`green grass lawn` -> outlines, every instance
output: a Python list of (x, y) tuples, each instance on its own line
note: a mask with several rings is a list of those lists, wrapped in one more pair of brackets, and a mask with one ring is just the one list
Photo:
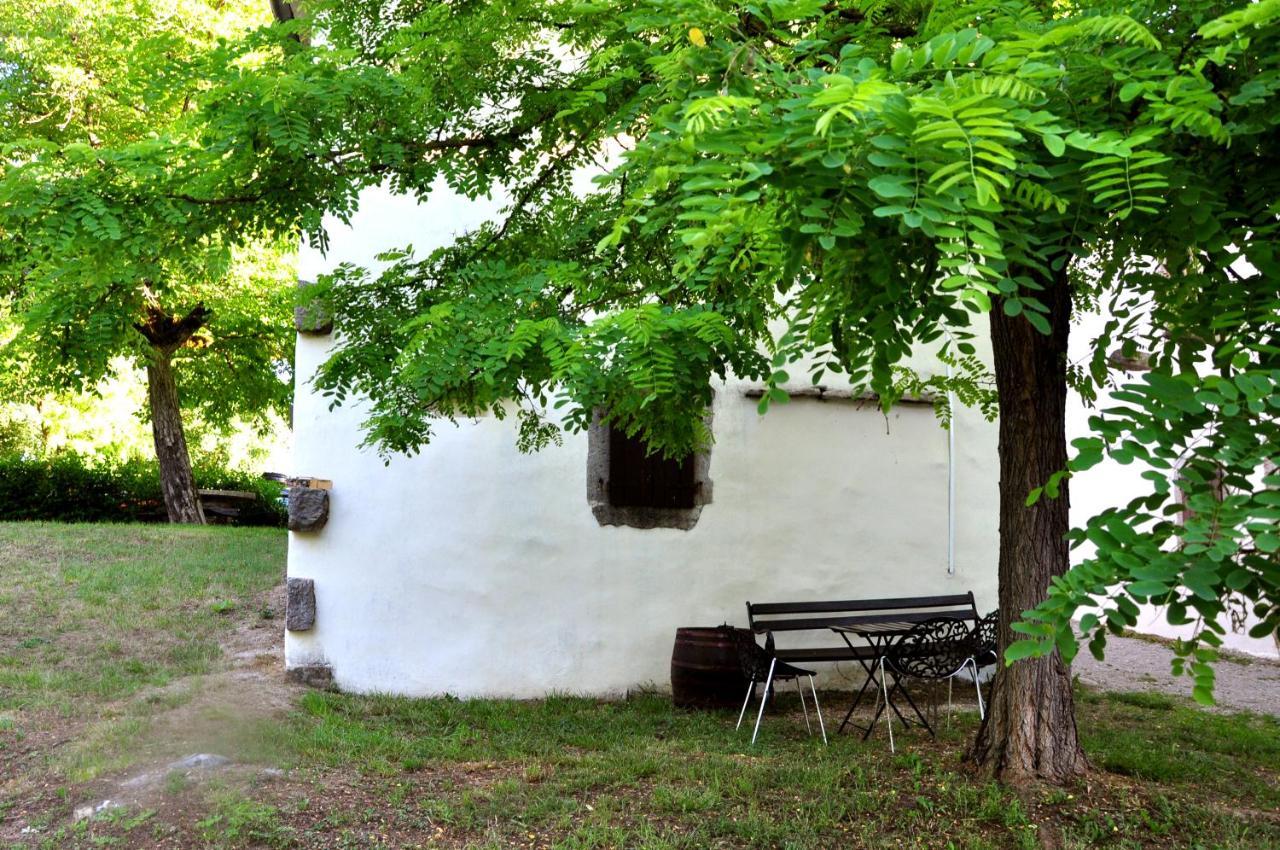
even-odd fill
[(231, 614), (283, 580), (286, 537), (277, 529), (212, 527), (175, 529), (167, 526), (28, 523), (0, 523), (0, 700), (0, 712), (39, 709), (72, 715), (96, 712), (101, 704), (130, 696), (141, 688), (162, 686), (176, 678), (209, 672), (221, 656), (220, 638), (234, 625)]
[[(303, 697), (291, 744), (301, 761), (333, 770), (359, 764), (367, 787), (405, 804), (379, 813), (377, 822), (392, 830), (433, 826), (459, 841), (487, 847), (514, 846), (524, 838), (537, 847), (912, 847), (1001, 848), (1040, 847), (1039, 830), (1054, 829), (1073, 847), (1189, 847), (1258, 848), (1278, 845), (1280, 726), (1268, 718), (1210, 716), (1188, 705), (1127, 695), (1081, 694), (1081, 728), (1098, 771), (1087, 786), (1020, 799), (994, 784), (972, 780), (963, 770), (961, 752), (976, 728), (976, 714), (963, 714), (933, 742), (916, 731), (899, 738), (901, 750), (893, 756), (881, 736), (864, 743), (851, 736), (836, 737), (829, 748), (806, 736), (796, 703), (782, 703), (787, 717), (772, 716), (755, 749), (733, 731), (734, 715), (676, 712), (662, 696), (644, 696), (621, 704), (559, 697), (535, 703), (375, 698), (313, 693)], [(843, 695), (828, 694), (829, 717)], [(1258, 809), (1272, 817), (1240, 816)]]
[[(559, 696), (535, 702), (426, 700), (289, 690), (286, 707), (228, 746), (237, 768), (199, 782), (170, 774), (146, 801), (76, 825), (68, 818), (74, 806), (108, 796), (115, 781), (147, 766), (135, 744), (170, 729), (181, 700), (152, 699), (179, 684), (215, 680), (229, 663), (220, 642), (263, 619), (264, 596), (281, 579), (284, 536), (269, 530), (33, 525), (0, 526), (0, 847), (259, 848), (543, 847), (570, 848), (1035, 848), (1047, 845), (1077, 848), (1280, 848), (1280, 723), (1269, 717), (1215, 715), (1161, 695), (1080, 693), (1077, 719), (1095, 771), (1084, 785), (1017, 794), (966, 774), (961, 757), (978, 717), (962, 711), (934, 742), (916, 731), (900, 735), (895, 756), (880, 733), (865, 744), (852, 735), (833, 737), (831, 747), (807, 736), (793, 696), (767, 715), (758, 746), (733, 730), (735, 714), (679, 712), (662, 695), (639, 695), (621, 703)], [(94, 758), (66, 756), (66, 737), (92, 737)], [(824, 694), (829, 723), (847, 695)], [(39, 831), (19, 835), (19, 822)]]

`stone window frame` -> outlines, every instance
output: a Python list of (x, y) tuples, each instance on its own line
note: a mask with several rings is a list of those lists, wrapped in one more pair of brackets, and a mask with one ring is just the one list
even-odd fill
[[(596, 411), (588, 429), (587, 488), (587, 501), (595, 518), (600, 526), (622, 526), (640, 529), (669, 528), (688, 531), (696, 526), (704, 506), (712, 502), (713, 483), (710, 477), (710, 450), (695, 453), (693, 460), (693, 505), (687, 508), (666, 508), (612, 505), (609, 500), (610, 450), (610, 427), (604, 420), (601, 411)], [(712, 425), (710, 411), (706, 420), (709, 431)]]

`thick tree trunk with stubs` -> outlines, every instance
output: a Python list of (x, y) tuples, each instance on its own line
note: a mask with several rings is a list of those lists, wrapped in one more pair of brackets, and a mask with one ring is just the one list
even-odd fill
[(170, 523), (203, 524), (205, 520), (193, 477), (178, 398), (177, 389), (168, 353), (156, 352), (147, 366), (149, 404), (155, 450), (159, 467), (162, 491)]
[(163, 496), (170, 523), (204, 524), (205, 519), (193, 477), (171, 358), (173, 352), (188, 342), (207, 320), (209, 313), (203, 306), (198, 306), (185, 316), (169, 315), (153, 304), (147, 308), (145, 321), (135, 323), (135, 327), (152, 346), (147, 366), (149, 409)]
[[(1007, 316), (1001, 303), (992, 308), (990, 321), (999, 404), (1000, 525), (999, 532), (999, 647), (1001, 654), (1014, 637), (1010, 624), (1022, 613), (1045, 599), (1051, 579), (1069, 569), (1069, 551), (1065, 536), (1069, 527), (1067, 482), (1063, 480), (1058, 499), (1043, 497), (1032, 507), (1025, 506), (1027, 494), (1067, 465), (1065, 426), (1067, 345), (1071, 304), (1066, 270), (1059, 273), (1042, 296), (1050, 308), (1051, 334), (1040, 333), (1022, 316)], [(1018, 661), (1009, 667), (998, 665), (987, 712), (969, 756), (979, 769), (1010, 785), (1038, 783), (1064, 784), (1083, 775), (1088, 766), (1076, 733), (1070, 668), (1056, 651), (1051, 657)]]

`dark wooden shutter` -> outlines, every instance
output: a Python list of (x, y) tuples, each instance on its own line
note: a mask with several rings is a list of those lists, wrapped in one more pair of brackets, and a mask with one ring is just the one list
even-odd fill
[(608, 497), (610, 504), (620, 507), (639, 507), (681, 509), (694, 507), (695, 476), (694, 457), (690, 455), (680, 459), (670, 459), (658, 454), (646, 454), (646, 445), (637, 437), (629, 437), (622, 431), (610, 428)]

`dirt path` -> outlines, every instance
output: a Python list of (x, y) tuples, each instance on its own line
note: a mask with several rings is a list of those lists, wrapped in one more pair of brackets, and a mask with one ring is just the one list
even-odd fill
[[(167, 782), (173, 784), (175, 771), (189, 780), (198, 780), (215, 774), (278, 775), (270, 742), (270, 726), (285, 716), (303, 689), (285, 682), (282, 620), (278, 619), (249, 621), (231, 633), (222, 645), (227, 667), (218, 672), (174, 683), (175, 687), (187, 690), (177, 706), (154, 715), (144, 738), (131, 750), (132, 764), (127, 771), (94, 783), (93, 796), (134, 807), (153, 804)], [(285, 601), (284, 586), (273, 589), (262, 606), (283, 613)], [(164, 695), (153, 692), (141, 698), (153, 701)]]
[[(205, 804), (198, 794), (179, 793), (212, 781), (222, 786), (250, 786), (279, 780), (285, 774), (277, 766), (272, 729), (292, 708), (303, 689), (287, 682), (284, 675), (282, 619), (248, 619), (227, 635), (222, 644), (225, 663), (217, 672), (175, 680), (168, 687), (150, 690), (108, 707), (96, 721), (63, 723), (50, 716), (50, 732), (38, 734), (19, 751), (9, 754), (13, 769), (26, 773), (0, 793), (0, 803), (7, 797), (8, 818), (0, 818), (0, 847), (45, 846), (58, 839), (57, 826), (117, 810), (180, 809), (189, 805), (198, 814)], [(64, 778), (44, 768), (43, 761), (82, 747), (95, 748), (111, 746), (111, 759), (126, 765), (88, 781), (67, 786)], [(110, 731), (115, 718), (141, 717), (138, 735), (120, 741)], [(248, 608), (284, 612), (285, 593), (280, 585)]]
[[(1191, 682), (1187, 677), (1174, 677), (1170, 671), (1171, 649), (1161, 643), (1143, 639), (1109, 636), (1107, 643), (1105, 661), (1098, 662), (1086, 649), (1073, 661), (1073, 672), (1085, 684), (1108, 691), (1152, 691), (1183, 697), (1190, 696)], [(1247, 656), (1232, 654), (1216, 664), (1215, 694), (1221, 711), (1249, 711), (1280, 716), (1280, 662)]]

